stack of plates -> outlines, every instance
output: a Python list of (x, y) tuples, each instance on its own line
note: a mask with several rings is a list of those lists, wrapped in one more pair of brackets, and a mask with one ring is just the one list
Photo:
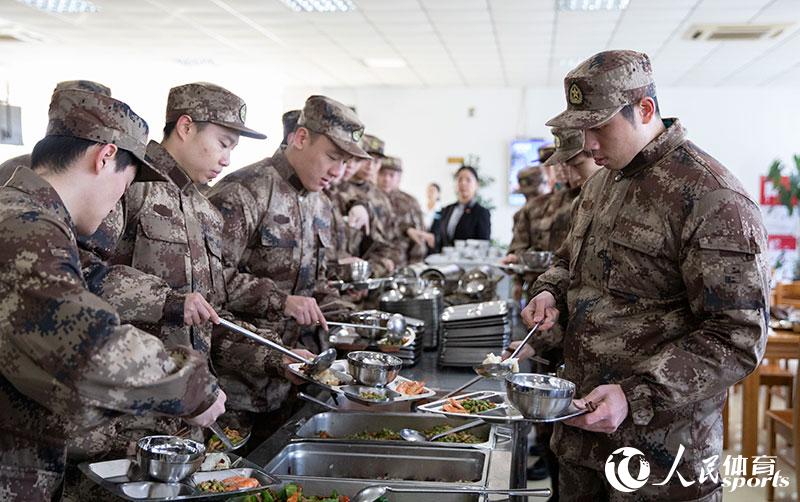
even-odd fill
[(487, 353), (492, 352), (499, 355), (510, 342), (511, 332), (511, 309), (506, 301), (493, 301), (452, 306), (444, 310), (441, 317), (442, 326), (441, 339), (439, 350), (439, 364), (443, 366), (472, 366), (482, 363)]
[(425, 349), (435, 349), (438, 343), (440, 324), (439, 318), (443, 308), (443, 298), (440, 290), (433, 288), (428, 288), (421, 294), (413, 298), (405, 298), (396, 291), (391, 291), (383, 295), (380, 302), (380, 309), (387, 312), (404, 314), (404, 316), (418, 319), (424, 322), (424, 331), (416, 334), (421, 341), (421, 347)]
[(416, 365), (422, 356), (423, 348), (422, 338), (426, 328), (425, 324), (422, 320), (407, 316), (405, 316), (407, 324), (407, 329), (413, 330), (416, 336), (415, 340), (407, 347), (400, 348), (400, 352), (392, 353), (403, 360), (403, 366), (408, 367)]

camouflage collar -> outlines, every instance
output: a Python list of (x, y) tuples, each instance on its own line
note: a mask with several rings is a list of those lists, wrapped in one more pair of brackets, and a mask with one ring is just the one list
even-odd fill
[(667, 118), (662, 120), (667, 129), (647, 145), (636, 155), (628, 165), (623, 168), (618, 176), (621, 178), (633, 176), (648, 167), (653, 165), (686, 140), (686, 136), (684, 128), (677, 118)]
[(286, 157), (284, 148), (280, 146), (273, 155), (271, 159), (271, 164), (283, 179), (299, 193), (299, 195), (306, 195), (308, 192), (297, 175), (295, 168), (291, 165)]
[(182, 191), (193, 185), (193, 181), (167, 150), (158, 142), (151, 140), (148, 145), (146, 155), (148, 160), (158, 172), (175, 185)]
[(53, 187), (43, 178), (30, 168), (23, 166), (17, 167), (12, 176), (3, 186), (13, 188), (30, 195), (34, 202), (46, 210), (55, 214), (77, 235), (77, 231), (71, 216), (59, 195)]

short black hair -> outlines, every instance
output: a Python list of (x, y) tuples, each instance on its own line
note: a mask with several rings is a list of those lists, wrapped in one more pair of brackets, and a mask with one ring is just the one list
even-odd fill
[(432, 182), (429, 185), (434, 187), (437, 191), (437, 192), (441, 193), (441, 189), (438, 183)]
[(470, 172), (475, 178), (478, 182), (480, 179), (478, 175), (477, 171), (474, 167), (467, 165), (462, 165), (456, 172), (454, 176), (454, 177), (458, 177), (458, 176), (462, 171), (466, 171)]
[[(171, 135), (174, 130), (176, 126), (177, 121), (172, 121), (174, 122), (169, 122), (165, 124), (163, 131), (163, 138), (166, 139)], [(198, 132), (202, 131), (210, 122), (200, 121), (194, 121), (193, 123), (197, 124)]]
[[(91, 147), (100, 143), (85, 139), (68, 136), (49, 135), (37, 142), (31, 153), (31, 167), (43, 167), (54, 173), (63, 172)], [(116, 172), (124, 171), (129, 165), (134, 165), (137, 169), (141, 167), (141, 163), (130, 151), (119, 148), (116, 155)]]
[[(640, 100), (646, 97), (652, 98), (654, 102), (656, 115), (660, 116), (660, 110), (655, 90), (655, 86), (652, 84), (649, 85), (640, 99)], [(620, 111), (623, 117), (630, 123), (635, 126), (634, 112), (633, 108), (634, 104), (626, 104)]]

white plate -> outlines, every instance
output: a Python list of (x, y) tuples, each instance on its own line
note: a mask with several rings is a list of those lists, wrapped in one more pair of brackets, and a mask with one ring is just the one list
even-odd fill
[[(534, 419), (527, 419), (507, 401), (506, 392), (490, 391), (476, 391), (421, 405), (417, 409), (421, 412), (435, 413), (451, 417), (457, 417), (473, 419), (480, 419), (490, 423), (505, 423), (521, 421), (540, 422), (557, 422), (581, 415), (589, 410), (579, 409), (572, 404), (560, 415), (552, 418)], [(448, 403), (450, 398), (458, 401), (465, 399), (484, 399), (495, 403), (497, 407), (478, 414), (460, 413), (449, 412), (442, 409), (444, 405)]]

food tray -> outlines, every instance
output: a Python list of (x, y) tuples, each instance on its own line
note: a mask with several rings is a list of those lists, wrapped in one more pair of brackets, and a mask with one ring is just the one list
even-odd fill
[(552, 418), (530, 419), (523, 417), (517, 409), (507, 402), (506, 393), (497, 391), (475, 391), (450, 398), (459, 401), (465, 399), (480, 399), (489, 401), (498, 405), (493, 409), (478, 414), (449, 412), (442, 409), (444, 405), (448, 403), (449, 399), (443, 399), (419, 406), (417, 410), (421, 412), (436, 413), (451, 417), (460, 417), (470, 419), (481, 419), (490, 423), (506, 423), (522, 421), (527, 421), (539, 423), (547, 423), (558, 422), (584, 414), (589, 410), (577, 408), (573, 403), (560, 415)]
[[(383, 429), (398, 431), (404, 428), (410, 428), (422, 431), (443, 425), (455, 427), (465, 424), (469, 420), (446, 417), (438, 414), (414, 413), (388, 413), (352, 412), (347, 414), (332, 412), (323, 412), (301, 420), (291, 425), (295, 430), (293, 438), (324, 442), (370, 443), (389, 444), (410, 444), (404, 440), (376, 439), (351, 439), (350, 436), (364, 432), (377, 432)], [(496, 443), (495, 426), (488, 424), (483, 424), (467, 431), (483, 442), (477, 443), (435, 442), (422, 442), (417, 444), (432, 447), (456, 447), (493, 449)], [(329, 438), (319, 437), (322, 431), (328, 434)]]
[(495, 301), (475, 303), (453, 306), (446, 308), (442, 314), (441, 318), (443, 322), (456, 321), (460, 321), (507, 315), (509, 311), (508, 302), (504, 301)]
[[(197, 472), (178, 483), (166, 483), (137, 476), (135, 462), (129, 458), (98, 462), (85, 462), (77, 466), (87, 478), (116, 496), (125, 500), (147, 500), (151, 501), (168, 500), (213, 501), (226, 500), (233, 496), (255, 493), (269, 486), (274, 486), (279, 482), (269, 475), (257, 465), (232, 453), (226, 453), (231, 460), (231, 468), (222, 470)], [(261, 483), (259, 487), (223, 493), (204, 493), (195, 487), (202, 482), (215, 479), (221, 480), (231, 476), (253, 477)]]
[(440, 485), (444, 483), (457, 483), (461, 485), (485, 484), (488, 477), (490, 451), (477, 449), (437, 447), (425, 447), (415, 444), (339, 443), (312, 441), (297, 441), (288, 444), (263, 468), (273, 476), (282, 479), (290, 477), (338, 478), (371, 480), (379, 484), (387, 481), (421, 483)]
[[(309, 382), (324, 388), (330, 391), (350, 397), (343, 388), (344, 385), (351, 384), (356, 384), (355, 380), (348, 374), (348, 364), (347, 360), (335, 360), (330, 368), (339, 374), (345, 375), (352, 380), (342, 385), (329, 385), (319, 382), (306, 374), (300, 369), (303, 363), (292, 363), (288, 367), (292, 373)], [(408, 382), (412, 380), (398, 375), (386, 388), (395, 393), (399, 394), (399, 397), (393, 397), (387, 400), (373, 401), (369, 400), (359, 401), (363, 404), (374, 404), (385, 405), (399, 402), (414, 401), (430, 398), (436, 395), (436, 392), (428, 387), (424, 387), (424, 392), (420, 394), (411, 396), (402, 394), (396, 392), (397, 385), (403, 382)]]
[[(368, 480), (297, 477), (283, 477), (280, 484), (277, 488), (271, 487), (272, 491), (277, 491), (286, 484), (293, 483), (301, 487), (303, 495), (323, 497), (331, 495), (334, 491), (341, 496), (346, 496), (351, 499), (361, 490), (375, 484), (402, 487), (420, 486), (420, 484), (414, 484), (403, 482), (379, 482)], [(442, 493), (435, 495), (435, 502), (474, 502), (487, 500), (484, 496), (475, 494), (454, 494)], [(388, 496), (392, 502), (419, 502), (425, 500), (426, 493), (392, 493)], [(232, 498), (227, 502), (249, 502), (243, 497)], [(440, 484), (435, 486), (442, 487)]]

